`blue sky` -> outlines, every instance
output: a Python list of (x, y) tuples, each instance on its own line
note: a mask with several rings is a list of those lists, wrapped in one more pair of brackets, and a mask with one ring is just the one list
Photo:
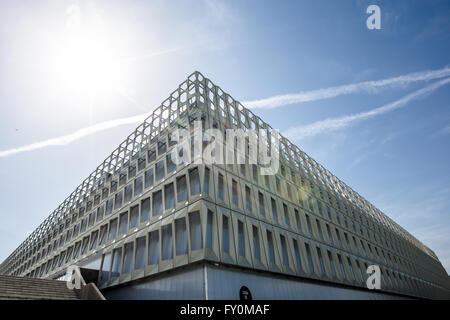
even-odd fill
[[(236, 99), (252, 105), (259, 101), (263, 105), (253, 111), (282, 132), (291, 132), (290, 139), (328, 169), (436, 252), (446, 269), (450, 271), (450, 148), (450, 92), (448, 83), (450, 60), (450, 3), (446, 1), (221, 1), (18, 1), (0, 2), (0, 193), (0, 261), (7, 257), (138, 124), (133, 122), (91, 134), (57, 146), (39, 145), (32, 151), (11, 152), (16, 148), (67, 135), (102, 122), (142, 115), (156, 107), (194, 70), (200, 71)], [(80, 67), (65, 55), (80, 29), (82, 37), (89, 34), (90, 46), (76, 49), (88, 52)], [(371, 3), (381, 7), (381, 30), (368, 30), (366, 9)], [(298, 99), (287, 105), (285, 97), (277, 98), (281, 105), (273, 108), (263, 99), (302, 92), (308, 101)], [(77, 32), (67, 23), (74, 7), (81, 11)], [(387, 86), (361, 82), (391, 79), (406, 75), (407, 80), (393, 80)], [(109, 65), (90, 57), (99, 52), (108, 56)], [(327, 88), (334, 96), (325, 98), (322, 90)], [(353, 84), (359, 84), (347, 94), (341, 94)], [(365, 114), (353, 121), (347, 116)], [(373, 116), (370, 110), (382, 110)]]

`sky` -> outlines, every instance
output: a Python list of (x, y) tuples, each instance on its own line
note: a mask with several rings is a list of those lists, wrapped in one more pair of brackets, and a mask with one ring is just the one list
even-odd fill
[[(446, 0), (422, 1), (409, 0), (287, 1), (238, 0), (124, 1), (28, 1), (0, 1), (0, 227), (0, 262), (4, 259), (135, 129), (144, 116), (153, 110), (194, 71), (199, 71), (274, 127), (282, 132), (294, 143), (434, 251), (449, 273), (450, 269), (450, 84), (450, 2)], [(381, 9), (381, 29), (368, 29), (366, 8), (374, 3)]]

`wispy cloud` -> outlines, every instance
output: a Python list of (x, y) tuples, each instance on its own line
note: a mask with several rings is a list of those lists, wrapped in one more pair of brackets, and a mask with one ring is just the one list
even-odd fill
[(392, 87), (403, 86), (410, 83), (422, 81), (427, 81), (446, 77), (450, 75), (450, 67), (445, 67), (445, 68), (434, 70), (423, 71), (386, 79), (374, 81), (368, 81), (351, 84), (320, 89), (309, 91), (304, 91), (292, 94), (279, 95), (263, 99), (243, 102), (243, 104), (249, 108), (259, 108), (270, 109), (292, 104), (297, 103), (301, 103), (326, 99), (333, 98), (342, 95), (361, 92), (374, 92), (380, 88), (385, 87)]
[(147, 113), (145, 114), (138, 115), (125, 118), (107, 121), (103, 122), (87, 127), (78, 130), (73, 133), (58, 137), (41, 141), (20, 147), (10, 149), (6, 150), (0, 151), (0, 157), (5, 157), (16, 154), (35, 150), (45, 148), (45, 147), (66, 145), (72, 142), (80, 139), (87, 136), (109, 129), (114, 128), (125, 125), (141, 122), (152, 113)]
[(364, 120), (389, 112), (402, 107), (414, 100), (422, 97), (436, 90), (446, 84), (450, 82), (450, 77), (449, 77), (429, 85), (411, 93), (400, 99), (393, 102), (369, 111), (341, 117), (334, 118), (330, 118), (312, 123), (308, 125), (291, 128), (283, 132), (285, 136), (293, 140), (298, 140), (310, 136), (314, 136), (322, 133), (344, 128), (352, 124), (357, 121)]

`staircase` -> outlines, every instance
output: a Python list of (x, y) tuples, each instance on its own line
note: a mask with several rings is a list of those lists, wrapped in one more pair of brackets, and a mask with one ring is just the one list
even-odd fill
[(65, 281), (20, 277), (0, 275), (0, 300), (79, 300), (77, 291), (68, 289)]

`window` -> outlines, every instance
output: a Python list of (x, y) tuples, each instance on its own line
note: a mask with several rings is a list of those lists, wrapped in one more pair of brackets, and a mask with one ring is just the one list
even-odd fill
[(186, 220), (183, 216), (183, 218), (177, 219), (175, 221), (175, 230), (176, 250), (176, 254), (177, 256), (185, 254), (187, 254), (188, 245), (187, 240)]
[(237, 206), (239, 205), (238, 198), (238, 188), (237, 183), (233, 178), (232, 181), (232, 201), (235, 206)]
[(153, 148), (148, 151), (148, 156), (147, 160), (148, 164), (149, 164), (155, 161), (156, 159), (156, 150), (154, 146)]
[(346, 279), (346, 275), (345, 272), (344, 267), (341, 256), (340, 254), (337, 254), (338, 258), (338, 260), (340, 268), (341, 273), (343, 278)]
[(108, 226), (107, 225), (103, 225), (102, 227), (101, 225), (99, 238), (98, 242), (99, 240), (99, 245), (103, 245), (104, 244), (106, 240), (107, 228)]
[(210, 195), (209, 185), (210, 177), (210, 169), (206, 167), (205, 166), (204, 181), (204, 193), (208, 195)]
[(258, 180), (258, 178), (257, 165), (255, 164), (250, 165), (252, 166), (252, 170), (253, 180), (257, 182)]
[(133, 193), (133, 186), (134, 185), (130, 184), (125, 187), (124, 200), (124, 202), (127, 203), (131, 201)]
[(145, 266), (145, 256), (146, 242), (146, 238), (144, 235), (143, 237), (137, 238), (136, 241), (136, 247), (135, 266), (135, 270), (139, 270), (144, 268)]
[(111, 264), (111, 252), (109, 252), (103, 256), (103, 260), (102, 267), (100, 273), (100, 279), (99, 281), (101, 284), (106, 282), (107, 281), (109, 277), (109, 273)]
[(116, 236), (117, 230), (117, 226), (118, 222), (117, 218), (114, 219), (110, 221), (109, 233), (108, 240), (113, 240)]
[(176, 182), (177, 184), (177, 201), (179, 202), (183, 202), (187, 201), (187, 190), (186, 179), (185, 175), (182, 176), (177, 178)]
[(316, 223), (320, 239), (323, 241), (324, 241), (324, 237), (322, 231), (321, 225), (319, 220), (317, 219), (316, 218)]
[(128, 177), (129, 179), (134, 177), (136, 174), (136, 166), (130, 166), (128, 169)]
[(273, 240), (272, 234), (268, 229), (267, 231), (267, 237), (268, 245), (269, 261), (271, 264), (275, 264), (275, 256)]
[(133, 228), (137, 227), (139, 223), (139, 205), (136, 205), (130, 208), (130, 229)]
[(162, 202), (162, 190), (153, 193), (153, 216), (158, 216), (162, 214), (163, 213)]
[(244, 228), (244, 224), (239, 219), (238, 221), (238, 252), (239, 256), (245, 257), (245, 241)]
[(296, 209), (294, 209), (294, 213), (296, 218), (297, 226), (298, 231), (302, 232), (301, 222), (301, 218), (298, 210)]
[(324, 263), (321, 251), (319, 247), (316, 247), (318, 257), (319, 261), (320, 271), (322, 275), (325, 275), (326, 273), (324, 265)]
[(150, 220), (150, 198), (146, 198), (141, 201), (141, 213), (140, 222), (142, 223)]
[(124, 274), (129, 273), (131, 272), (133, 267), (134, 249), (134, 242), (128, 242), (130, 243), (126, 243), (124, 247), (124, 255), (123, 268), (123, 272)]
[(143, 180), (142, 176), (140, 176), (136, 178), (134, 182), (134, 196), (137, 196), (141, 194), (143, 189)]
[(91, 212), (89, 216), (89, 221), (88, 226), (91, 227), (94, 225), (95, 221), (95, 212)]
[(165, 185), (164, 190), (165, 196), (164, 194), (165, 204), (165, 210), (171, 209), (175, 207), (175, 201), (174, 188), (173, 183), (172, 183)]
[(278, 219), (277, 208), (275, 200), (272, 197), (271, 199), (272, 215), (275, 223), (278, 223)]
[(115, 278), (119, 276), (120, 274), (122, 259), (122, 248), (115, 248), (113, 252), (113, 257), (111, 271), (111, 278)]
[(206, 248), (212, 249), (212, 243), (213, 225), (213, 213), (212, 211), (208, 209), (207, 214), (207, 219), (206, 238)]
[(296, 263), (298, 269), (300, 270), (301, 268), (301, 261), (299, 249), (298, 245), (297, 240), (293, 239), (293, 243), (295, 255)]
[(190, 192), (191, 196), (198, 194), (200, 194), (200, 183), (198, 167), (193, 169), (189, 171), (190, 188)]
[(97, 208), (97, 218), (96, 220), (97, 222), (102, 220), (103, 218), (105, 207), (106, 206), (102, 205)]
[(333, 239), (330, 228), (328, 224), (326, 224), (327, 233), (328, 233), (329, 242), (332, 244), (334, 243), (333, 240)]
[(254, 259), (257, 260), (261, 260), (260, 250), (259, 235), (258, 229), (256, 226), (252, 226), (253, 239), (253, 243)]
[(81, 255), (84, 255), (86, 252), (87, 254), (89, 241), (89, 236), (86, 237), (84, 237), (83, 240), (81, 252)]
[(161, 155), (166, 152), (167, 148), (166, 147), (166, 142), (164, 141), (159, 141), (158, 144), (158, 155)]
[(113, 199), (108, 199), (106, 202), (106, 215), (108, 215), (112, 213), (113, 209)]
[(222, 174), (220, 172), (218, 175), (218, 195), (219, 199), (223, 201), (224, 199), (224, 178)]
[(173, 162), (171, 158), (171, 154), (170, 153), (166, 156), (167, 168), (167, 172), (168, 174), (174, 172), (176, 170), (176, 166), (174, 162)]
[(349, 267), (353, 280), (356, 280), (355, 273), (354, 273), (351, 261), (349, 257), (347, 257), (347, 260)]
[(90, 250), (95, 249), (97, 246), (98, 234), (98, 230), (94, 231), (91, 235), (91, 243), (89, 249)]
[(330, 263), (331, 273), (334, 278), (336, 277), (336, 272), (334, 262), (332, 257), (332, 253), (328, 250), (327, 251), (328, 256)]
[(314, 267), (311, 253), (309, 244), (307, 243), (305, 243), (306, 254), (307, 254), (308, 265), (311, 272), (314, 272)]
[(335, 229), (336, 235), (338, 240), (339, 246), (342, 246), (342, 242), (339, 231), (336, 227)]
[(248, 211), (252, 211), (252, 204), (251, 193), (251, 189), (247, 186), (245, 186), (246, 202), (246, 210)]
[(285, 218), (285, 222), (288, 227), (290, 227), (290, 223), (289, 214), (288, 208), (286, 204), (283, 204), (284, 214)]
[(159, 262), (159, 231), (157, 230), (149, 233), (149, 237), (148, 256), (148, 264), (151, 265), (158, 264)]
[(122, 205), (122, 191), (118, 192), (115, 196), (115, 201), (114, 208), (117, 209), (121, 207)]
[(306, 216), (305, 214), (306, 218), (308, 230), (311, 236), (312, 234), (313, 236), (313, 232), (310, 220), (309, 215), (306, 214)]
[(223, 252), (228, 253), (229, 253), (229, 235), (228, 216), (227, 218), (224, 214), (222, 217), (222, 229), (223, 227), (222, 234), (222, 248)]
[(147, 188), (148, 188), (154, 185), (154, 177), (153, 168), (151, 168), (146, 171), (145, 170), (144, 178), (145, 182), (144, 187)]
[(283, 263), (285, 266), (289, 266), (288, 256), (286, 240), (284, 236), (282, 235), (280, 235), (280, 240), (282, 252)]
[(119, 221), (119, 235), (124, 234), (127, 232), (128, 226), (128, 212), (123, 212), (125, 213), (120, 214)]
[(260, 192), (258, 192), (259, 204), (259, 211), (260, 215), (264, 216), (265, 218), (265, 213), (264, 198), (263, 194)]
[(155, 169), (155, 175), (156, 181), (158, 181), (164, 178), (165, 174), (164, 164), (164, 160), (162, 160), (157, 163), (156, 162)]
[(173, 254), (172, 233), (172, 226), (173, 225), (170, 224), (162, 226), (162, 260), (172, 259), (173, 258)]
[[(200, 215), (199, 211), (197, 211), (189, 213), (190, 234), (191, 250), (197, 250), (202, 248), (203, 247), (202, 242), (203, 244), (201, 225)], [(209, 216), (209, 211), (208, 214)]]

